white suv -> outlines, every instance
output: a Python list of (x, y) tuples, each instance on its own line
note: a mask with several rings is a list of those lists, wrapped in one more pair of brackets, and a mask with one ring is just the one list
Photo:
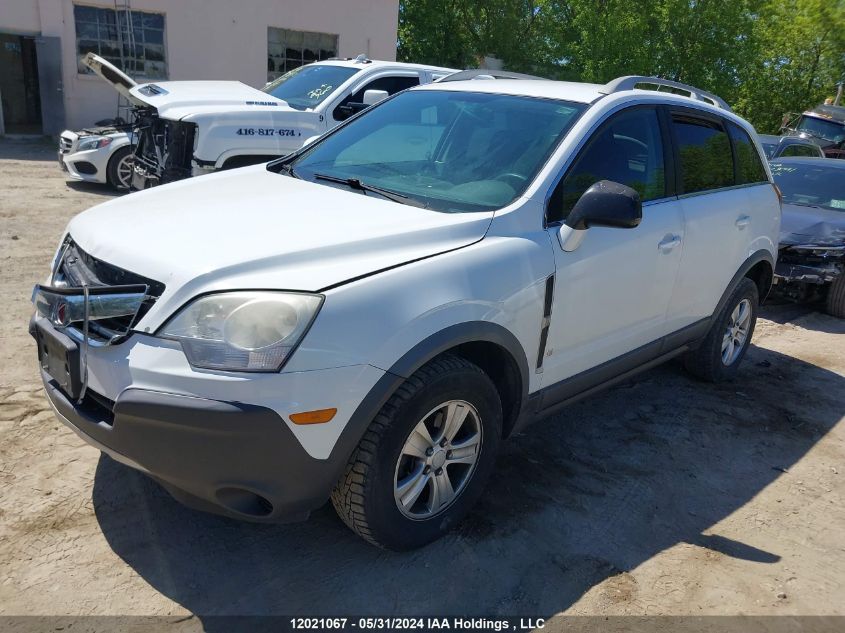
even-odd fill
[[(780, 221), (780, 202), (753, 129), (713, 95), (659, 80), (628, 77), (602, 85), (507, 79), (444, 81), (404, 91), (361, 113), (306, 148), (282, 160), (177, 183), (108, 202), (73, 219), (55, 257), (51, 279), (33, 291), (37, 311), (31, 322), (48, 397), (60, 419), (90, 443), (160, 482), (178, 499), (190, 506), (261, 522), (303, 518), (330, 498), (346, 524), (371, 543), (395, 549), (416, 547), (437, 538), (464, 516), (482, 492), (501, 442), (524, 424), (645, 368), (682, 354), (690, 372), (711, 382), (734, 377), (752, 336), (759, 302), (770, 289)], [(637, 88), (658, 83), (687, 96)]]

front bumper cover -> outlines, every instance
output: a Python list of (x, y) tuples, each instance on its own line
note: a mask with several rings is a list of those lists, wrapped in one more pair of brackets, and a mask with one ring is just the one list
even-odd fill
[(49, 375), (42, 371), (42, 379), (48, 399), (60, 419), (85, 440), (120, 462), (146, 473), (163, 485), (176, 499), (189, 507), (241, 519), (264, 522), (282, 522), (302, 520), (327, 500), (342, 464), (335, 460), (317, 460), (307, 454), (277, 413), (265, 407), (234, 402), (226, 402), (132, 388), (125, 390), (113, 405), (111, 416), (101, 403), (86, 397), (82, 403), (73, 403)]

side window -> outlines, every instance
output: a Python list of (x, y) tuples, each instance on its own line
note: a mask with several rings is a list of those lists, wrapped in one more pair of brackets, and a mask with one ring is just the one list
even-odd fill
[(389, 76), (381, 77), (369, 82), (355, 92), (346, 97), (334, 110), (333, 115), (336, 120), (344, 120), (360, 110), (364, 109), (363, 102), (364, 93), (368, 90), (381, 90), (385, 91), (390, 95), (420, 84), (419, 75), (413, 76)]
[(672, 123), (679, 150), (683, 185), (683, 193), (690, 193), (733, 186), (735, 181), (732, 152), (728, 136), (719, 123), (713, 121), (680, 115), (673, 115)]
[(609, 180), (635, 188), (643, 201), (660, 198), (665, 195), (665, 171), (662, 138), (657, 112), (652, 108), (633, 108), (615, 115), (601, 126), (594, 134), (551, 196), (547, 213), (547, 222), (556, 222), (564, 220), (586, 189), (601, 180)]
[(801, 145), (797, 144), (787, 146), (782, 153), (780, 157), (820, 157), (820, 154), (818, 150), (808, 145)]
[(768, 181), (768, 177), (758, 153), (751, 139), (745, 130), (733, 123), (728, 122), (728, 127), (734, 146), (737, 165), (737, 184), (748, 184)]

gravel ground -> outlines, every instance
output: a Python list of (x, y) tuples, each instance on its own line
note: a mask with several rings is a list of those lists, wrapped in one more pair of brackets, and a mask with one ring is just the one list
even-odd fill
[(0, 615), (181, 615), (282, 614), (521, 613), (547, 618), (555, 614), (600, 615), (845, 614), (845, 322), (799, 308), (766, 308), (737, 382), (715, 386), (695, 382), (673, 363), (568, 409), (507, 443), (488, 491), (468, 520), (443, 540), (415, 553), (393, 554), (369, 547), (346, 529), (327, 506), (302, 525), (270, 526), (241, 523), (184, 509), (151, 481), (99, 454), (54, 419), (40, 389), (33, 343), (26, 331), (31, 286), (46, 274), (49, 260), (68, 218), (113, 194), (98, 187), (66, 184), (49, 145), (0, 142), (0, 288), (7, 304), (0, 323)]

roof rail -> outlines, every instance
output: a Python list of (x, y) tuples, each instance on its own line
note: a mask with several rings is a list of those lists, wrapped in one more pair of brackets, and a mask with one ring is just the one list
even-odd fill
[(352, 61), (356, 63), (372, 63), (372, 59), (368, 58), (366, 54), (359, 54), (356, 58), (348, 57), (341, 57), (337, 56), (335, 57), (326, 58), (320, 61)]
[(701, 101), (728, 111), (732, 111), (731, 107), (721, 98), (713, 94), (686, 84), (655, 77), (643, 76), (623, 76), (608, 82), (601, 91), (606, 94), (610, 94), (622, 91), (637, 89), (655, 90), (661, 92), (670, 92)]
[(436, 82), (444, 82), (468, 80), (481, 79), (508, 79), (533, 80), (544, 79), (540, 77), (524, 74), (499, 70), (485, 69), (467, 69), (469, 70), (459, 71), (441, 78)]

